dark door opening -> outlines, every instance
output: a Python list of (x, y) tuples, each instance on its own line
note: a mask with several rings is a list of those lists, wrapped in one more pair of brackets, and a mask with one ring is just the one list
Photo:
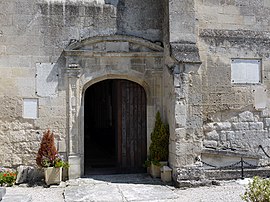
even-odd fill
[(145, 172), (143, 164), (146, 159), (147, 152), (146, 147), (146, 97), (144, 89), (139, 85), (133, 82), (125, 80), (105, 80), (89, 87), (85, 92), (84, 121), (84, 155), (85, 175), (90, 174), (134, 173)]

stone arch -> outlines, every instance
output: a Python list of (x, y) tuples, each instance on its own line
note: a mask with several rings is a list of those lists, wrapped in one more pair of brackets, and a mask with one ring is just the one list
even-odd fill
[(102, 73), (102, 74), (97, 75), (91, 79), (86, 80), (82, 85), (83, 87), (82, 91), (84, 95), (85, 90), (92, 85), (101, 81), (109, 79), (122, 79), (131, 81), (136, 83), (143, 87), (146, 93), (147, 99), (151, 97), (151, 92), (149, 84), (143, 79), (129, 75), (119, 74), (107, 74)]
[(165, 50), (161, 46), (141, 38), (123, 35), (110, 35), (108, 36), (99, 36), (87, 38), (80, 41), (72, 41), (69, 46), (65, 49), (66, 51), (71, 50), (79, 50), (85, 47), (95, 44), (103, 42), (128, 42), (142, 46), (147, 48), (150, 50), (157, 52), (162, 52)]

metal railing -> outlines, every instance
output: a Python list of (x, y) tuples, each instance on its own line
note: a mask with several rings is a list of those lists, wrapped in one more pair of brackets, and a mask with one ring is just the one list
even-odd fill
[[(241, 178), (244, 179), (244, 169), (254, 169), (258, 168), (269, 167), (270, 165), (270, 164), (262, 165), (255, 165), (250, 163), (246, 161), (245, 161), (243, 157), (241, 157), (239, 161), (235, 163), (223, 166), (218, 166), (210, 164), (205, 162), (200, 159), (201, 160), (197, 160), (200, 162), (204, 165), (210, 167), (215, 170), (220, 170), (237, 169), (241, 169)], [(262, 146), (263, 145), (259, 145), (259, 147), (263, 152), (267, 158), (270, 158), (270, 155), (267, 154), (265, 150)]]

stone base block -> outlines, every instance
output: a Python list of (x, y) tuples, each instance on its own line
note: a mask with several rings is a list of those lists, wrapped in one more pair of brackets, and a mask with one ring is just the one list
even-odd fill
[(68, 175), (69, 175), (69, 179), (76, 179), (81, 177), (81, 158), (78, 156), (69, 156), (68, 158), (69, 166), (70, 164)]
[(0, 202), (6, 193), (6, 189), (2, 187), (0, 187)]
[(212, 181), (208, 180), (197, 180), (199, 181), (193, 180), (180, 180), (182, 181), (178, 181), (175, 183), (176, 187), (181, 188), (193, 187), (208, 186), (212, 185)]
[(171, 168), (167, 166), (164, 166), (160, 168), (161, 174), (161, 180), (164, 182), (171, 182), (172, 180), (172, 170)]
[(190, 165), (191, 166), (187, 166), (180, 168), (178, 168), (177, 171), (178, 176), (177, 177), (177, 181), (193, 180), (198, 181), (205, 179), (204, 168), (200, 166)]

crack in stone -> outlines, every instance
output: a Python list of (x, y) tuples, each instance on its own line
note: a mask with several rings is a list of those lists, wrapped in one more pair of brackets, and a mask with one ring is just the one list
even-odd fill
[(128, 201), (121, 190), (118, 184), (117, 187), (117, 188), (122, 198), (123, 202), (127, 202)]

